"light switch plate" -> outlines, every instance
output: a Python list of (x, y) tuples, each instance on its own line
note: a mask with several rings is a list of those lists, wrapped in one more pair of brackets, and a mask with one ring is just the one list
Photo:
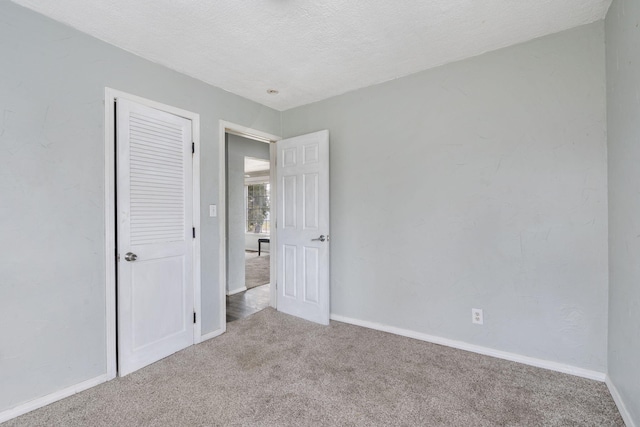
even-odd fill
[(215, 205), (209, 205), (209, 216), (212, 217), (216, 217), (217, 215), (217, 206)]

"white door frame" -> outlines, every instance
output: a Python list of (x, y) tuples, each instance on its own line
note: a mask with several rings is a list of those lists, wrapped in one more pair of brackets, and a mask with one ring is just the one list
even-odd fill
[[(271, 194), (276, 194), (275, 169), (277, 151), (274, 143), (282, 138), (276, 135), (226, 121), (220, 119), (219, 124), (219, 190), (218, 207), (219, 239), (219, 287), (220, 309), (220, 323), (222, 332), (226, 331), (226, 262), (227, 258), (226, 247), (226, 225), (227, 221), (226, 214), (226, 151), (225, 134), (228, 133), (270, 144), (270, 174)], [(276, 308), (276, 257), (274, 251), (270, 250), (270, 292), (270, 305)], [(271, 232), (270, 239), (270, 248), (276, 247), (276, 233)], [(276, 218), (277, 204), (270, 204), (271, 218)]]
[(193, 225), (196, 229), (196, 237), (193, 241), (193, 264), (194, 308), (197, 314), (194, 326), (194, 344), (201, 342), (201, 269), (200, 238), (201, 234), (200, 221), (200, 121), (199, 114), (188, 111), (106, 87), (105, 92), (105, 237), (106, 249), (105, 253), (106, 281), (105, 295), (106, 299), (106, 350), (107, 376), (108, 380), (115, 378), (117, 374), (116, 333), (116, 268), (115, 185), (115, 112), (114, 104), (117, 98), (124, 98), (134, 102), (191, 120), (192, 124), (192, 136), (195, 147), (193, 158)]

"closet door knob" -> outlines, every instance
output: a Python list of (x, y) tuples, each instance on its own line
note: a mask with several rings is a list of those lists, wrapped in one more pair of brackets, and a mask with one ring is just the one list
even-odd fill
[(129, 262), (134, 261), (137, 259), (137, 255), (131, 252), (127, 252), (129, 253), (126, 253), (124, 259)]

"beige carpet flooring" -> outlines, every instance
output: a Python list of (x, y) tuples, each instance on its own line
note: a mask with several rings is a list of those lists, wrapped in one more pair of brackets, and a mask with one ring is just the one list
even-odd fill
[(257, 256), (257, 252), (246, 252), (245, 259), (245, 285), (247, 289), (249, 289), (266, 284), (270, 282), (270, 256), (263, 252), (261, 256)]
[(8, 422), (6, 426), (330, 426), (622, 426), (623, 422), (604, 384), (598, 382), (336, 322), (327, 327), (314, 324), (269, 309), (229, 324), (226, 334), (185, 350), (123, 378), (106, 383)]

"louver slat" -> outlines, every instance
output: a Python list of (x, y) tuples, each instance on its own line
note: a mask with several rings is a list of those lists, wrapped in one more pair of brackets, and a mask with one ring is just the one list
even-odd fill
[(131, 241), (132, 245), (180, 241), (185, 241), (185, 207), (184, 178), (185, 170), (181, 128), (175, 125), (147, 117), (133, 112), (130, 118), (130, 153)]

